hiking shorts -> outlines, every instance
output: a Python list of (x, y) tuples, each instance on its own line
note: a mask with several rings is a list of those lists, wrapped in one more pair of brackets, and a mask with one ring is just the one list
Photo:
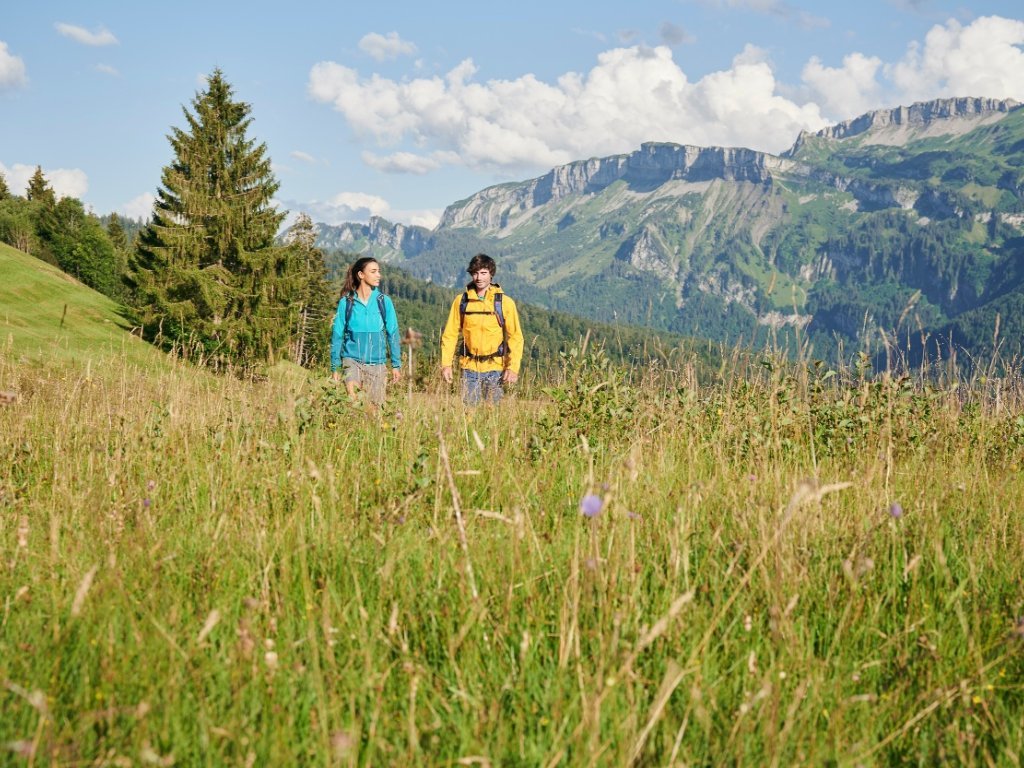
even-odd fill
[(371, 403), (379, 406), (384, 403), (386, 395), (387, 365), (374, 365), (363, 363), (351, 358), (344, 358), (342, 370), (344, 383), (355, 383), (357, 387), (365, 393)]

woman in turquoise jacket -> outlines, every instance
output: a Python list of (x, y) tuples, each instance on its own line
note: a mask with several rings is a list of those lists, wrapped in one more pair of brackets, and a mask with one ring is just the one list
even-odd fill
[(397, 383), (401, 377), (401, 358), (398, 320), (391, 298), (380, 292), (381, 272), (378, 262), (368, 256), (357, 260), (347, 272), (333, 325), (331, 348), (331, 364), (334, 380), (339, 383), (343, 378), (350, 396), (355, 396), (358, 390), (366, 392), (369, 400), (375, 407), (384, 403), (386, 392), (388, 350), (390, 347), (391, 381)]

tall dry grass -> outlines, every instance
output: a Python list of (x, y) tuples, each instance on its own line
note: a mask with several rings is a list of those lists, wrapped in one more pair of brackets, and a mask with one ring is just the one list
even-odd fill
[(0, 686), (0, 762), (37, 765), (566, 765), (1019, 764), (1024, 751), (1024, 516), (1022, 382), (1013, 376), (941, 381), (736, 356), (701, 384), (690, 360), (667, 358), (656, 368), (622, 371), (593, 349), (579, 349), (548, 382), (534, 381), (501, 408), (468, 411), (445, 389), (397, 393), (380, 419), (369, 418), (321, 382), (281, 367), (266, 381), (244, 382), (178, 366), (141, 372), (126, 361), (90, 369), (59, 361), (36, 366), (0, 357), (0, 388), (19, 397), (0, 409)]

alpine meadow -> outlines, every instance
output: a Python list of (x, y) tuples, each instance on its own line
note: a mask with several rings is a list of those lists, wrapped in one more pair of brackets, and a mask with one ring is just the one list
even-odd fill
[[(719, 766), (1021, 765), (1024, 754), (1024, 375), (1009, 310), (1021, 293), (1021, 116), (1016, 104), (953, 109), (956, 137), (932, 130), (915, 150), (840, 143), (844, 136), (805, 135), (775, 179), (674, 179), (691, 212), (684, 216), (633, 177), (610, 179), (530, 220), (518, 185), (486, 190), (451, 207), (444, 222), (413, 255), (354, 225), (332, 246), (332, 230), (303, 216), (285, 232), (268, 148), (253, 137), (253, 111), (216, 69), (169, 133), (171, 157), (147, 222), (93, 215), (74, 197), (57, 198), (40, 168), (23, 198), (0, 182), (0, 766)], [(525, 373), (499, 407), (468, 408), (438, 374), (438, 337), (465, 263), (480, 246), (508, 255), (510, 285), (522, 295)], [(358, 248), (377, 254), (404, 333), (403, 376), (377, 415), (330, 380), (327, 351), (340, 274)], [(850, 330), (854, 311), (874, 307), (870, 345), (853, 330), (823, 354), (814, 328), (797, 321), (783, 334), (725, 333), (738, 304), (722, 298), (741, 274), (781, 290), (735, 291), (765, 312), (818, 310)], [(917, 306), (919, 352), (929, 331), (958, 323), (979, 343), (960, 355), (919, 354), (896, 338)], [(625, 285), (645, 287), (669, 250), (673, 297), (615, 323)], [(887, 165), (899, 169), (913, 204), (867, 206)], [(715, 342), (673, 314), (714, 293)], [(533, 277), (580, 268), (565, 305)], [(801, 226), (749, 236), (757, 217), (784, 213)], [(947, 281), (914, 288), (930, 263)], [(970, 190), (948, 162), (955, 153), (971, 173)], [(529, 263), (527, 236), (551, 246)], [(728, 244), (743, 243), (738, 263), (723, 267)], [(588, 319), (557, 311), (595, 305)], [(990, 139), (970, 154), (968, 132)], [(871, 285), (861, 294), (843, 293), (860, 278)], [(806, 292), (812, 271), (831, 280)], [(609, 215), (607, 195), (630, 206)], [(645, 148), (685, 156), (688, 148)]]

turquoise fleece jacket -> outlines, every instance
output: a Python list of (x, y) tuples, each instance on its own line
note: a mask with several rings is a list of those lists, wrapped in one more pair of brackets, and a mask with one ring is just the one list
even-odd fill
[(346, 336), (345, 321), (346, 307), (349, 297), (343, 297), (339, 302), (333, 325), (331, 348), (331, 371), (340, 369), (342, 358), (349, 358), (368, 365), (384, 365), (387, 359), (387, 348), (390, 347), (392, 367), (398, 369), (401, 365), (400, 341), (397, 315), (390, 297), (383, 295), (386, 322), (382, 319), (378, 303), (379, 290), (375, 288), (365, 304), (356, 296), (351, 297), (354, 303), (351, 314), (351, 330)]

